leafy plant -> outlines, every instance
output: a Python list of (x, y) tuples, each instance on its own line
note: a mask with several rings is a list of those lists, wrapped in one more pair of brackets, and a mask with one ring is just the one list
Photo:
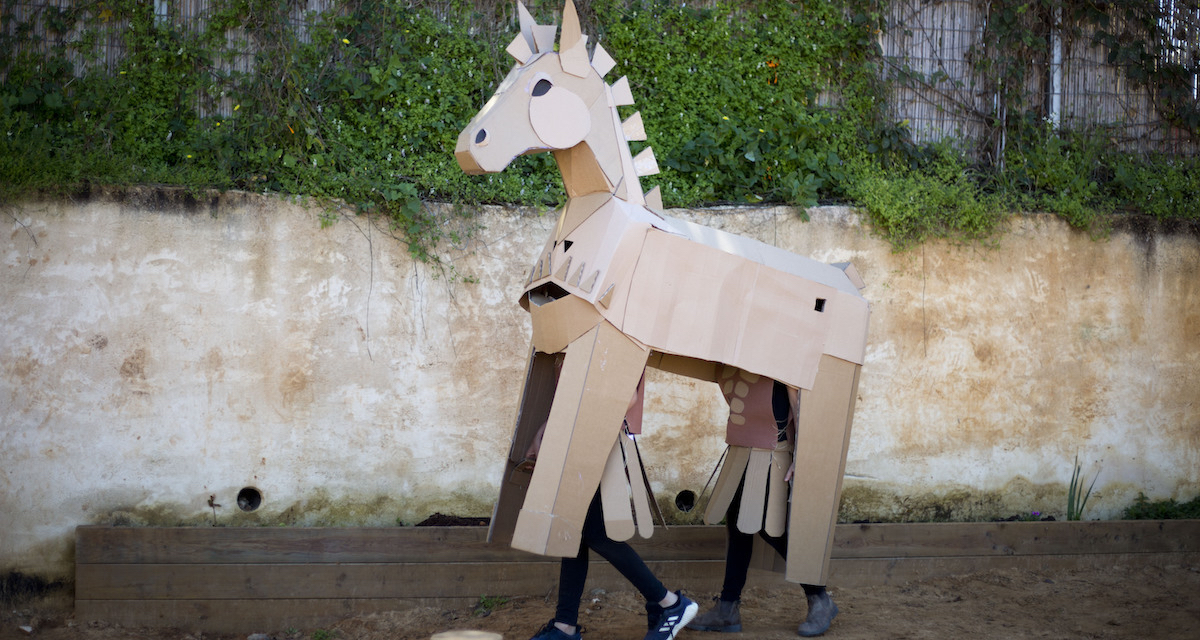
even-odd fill
[(877, 231), (886, 237), (899, 249), (906, 249), (934, 237), (946, 237), (969, 241), (985, 241), (992, 236), (1005, 216), (1006, 208), (1004, 199), (983, 191), (975, 181), (961, 154), (949, 145), (941, 145), (930, 149), (931, 163), (915, 169), (902, 166), (883, 169), (869, 161), (855, 163), (848, 172), (852, 177), (847, 187), (847, 195), (867, 211)]
[(1200, 519), (1200, 495), (1187, 502), (1180, 503), (1173, 499), (1151, 501), (1140, 491), (1133, 504), (1125, 509), (1123, 515), (1124, 519)]
[(1088, 229), (1106, 208), (1100, 199), (1101, 191), (1097, 178), (1101, 170), (1103, 142), (1101, 135), (1069, 134), (1057, 131), (1048, 123), (1030, 120), (1013, 138), (1005, 153), (1005, 176), (1021, 195), (1017, 197), (1026, 207), (1058, 214), (1076, 228)]
[(1078, 455), (1076, 455), (1073, 472), (1069, 483), (1067, 505), (1067, 520), (1072, 521), (1081, 520), (1087, 501), (1090, 496), (1095, 483), (1098, 478), (1098, 471), (1092, 482), (1084, 493), (1083, 487), (1084, 479), (1081, 474), (1081, 466), (1078, 461)]
[(804, 207), (817, 205), (819, 195), (842, 188), (846, 178), (830, 132), (835, 129), (833, 118), (826, 112), (804, 109), (789, 97), (784, 97), (784, 112), (764, 116), (750, 125), (722, 116), (712, 134), (706, 132), (688, 141), (665, 162), (666, 166), (683, 173), (703, 173), (707, 179), (704, 196), (707, 201), (735, 201), (756, 203), (766, 201), (785, 202)]
[(1142, 159), (1138, 159), (1123, 155), (1115, 155), (1107, 159), (1105, 170), (1112, 177), (1103, 185), (1107, 195), (1115, 202), (1122, 203), (1124, 208), (1141, 212), (1159, 219), (1198, 219), (1200, 211), (1195, 205), (1195, 194), (1200, 192), (1200, 158), (1173, 157), (1157, 155)]

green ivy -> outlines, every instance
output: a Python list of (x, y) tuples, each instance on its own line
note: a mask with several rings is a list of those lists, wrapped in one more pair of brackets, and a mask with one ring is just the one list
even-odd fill
[(946, 143), (922, 150), (927, 159), (917, 166), (899, 165), (883, 168), (869, 161), (856, 163), (851, 169), (848, 192), (849, 197), (866, 210), (879, 231), (901, 250), (917, 245), (931, 238), (947, 238), (970, 242), (984, 242), (990, 239), (1011, 208), (1003, 196), (985, 191), (959, 151)]
[[(466, 176), (451, 155), (458, 133), (490, 95), (512, 65), (504, 50), (517, 28), (513, 4), (495, 0), (346, 0), (324, 12), (304, 12), (304, 3), (269, 0), (214, 0), (204, 20), (186, 24), (154, 16), (152, 2), (113, 0), (61, 8), (0, 0), (4, 29), (0, 43), (0, 199), (87, 184), (164, 184), (298, 194), (348, 203), (358, 211), (385, 217), (416, 258), (430, 260), (458, 226), (436, 216), (422, 203), (432, 200), (554, 206), (563, 200), (561, 180), (549, 154), (520, 157), (501, 175)], [(662, 172), (647, 182), (661, 186), (668, 206), (780, 201), (801, 206), (834, 201), (863, 205), (879, 233), (903, 248), (934, 236), (976, 241), (989, 235), (1007, 210), (1034, 207), (1059, 213), (1083, 228), (1100, 212), (1131, 209), (1162, 217), (1200, 216), (1188, 203), (1200, 180), (1196, 161), (1178, 158), (1139, 159), (1110, 154), (1099, 137), (1071, 136), (1022, 120), (1001, 169), (976, 167), (954, 144), (914, 144), (906, 123), (889, 120), (876, 41), (883, 23), (875, 0), (763, 0), (713, 3), (703, 8), (665, 0), (598, 0), (580, 5), (584, 27), (619, 63), (608, 80), (628, 75), (638, 105), (622, 108), (622, 117), (640, 110)], [(1004, 64), (995, 74), (1016, 74), (1021, 53), (998, 34), (989, 43)], [(541, 23), (556, 22), (561, 6), (540, 2), (532, 9)], [(124, 53), (109, 70), (102, 45), (114, 41)], [(1010, 25), (1015, 34), (1028, 22), (1018, 15)]]

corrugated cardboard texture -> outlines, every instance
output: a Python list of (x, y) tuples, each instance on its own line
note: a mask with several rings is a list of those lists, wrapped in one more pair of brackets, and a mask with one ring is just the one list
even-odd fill
[[(736, 255), (658, 231), (648, 233), (629, 291), (620, 327), (630, 335), (657, 351), (728, 364), (801, 388), (811, 387), (830, 325), (841, 310), (829, 301), (839, 294), (838, 290), (762, 266)], [(825, 300), (824, 311), (816, 311), (817, 299)], [(613, 310), (605, 313), (612, 319)]]
[(578, 552), (583, 521), (589, 504), (598, 487), (607, 457), (596, 453), (610, 451), (620, 430), (626, 408), (643, 372), (648, 354), (645, 348), (631, 341), (605, 321), (568, 346), (533, 476), (517, 521), (512, 543), (513, 547), (545, 555), (572, 557)]
[(527, 368), (524, 388), (513, 437), (500, 486), (500, 493), (494, 508), (489, 531), (488, 541), (504, 544), (510, 544), (519, 510), (524, 501), (531, 477), (530, 472), (518, 468), (542, 424), (546, 422), (554, 396), (557, 377), (556, 361), (560, 356), (532, 351)]
[(787, 570), (785, 576), (791, 582), (820, 585), (828, 584), (828, 568), (857, 391), (860, 365), (823, 355), (813, 390), (800, 390), (799, 414), (796, 429), (795, 469), (789, 518)]

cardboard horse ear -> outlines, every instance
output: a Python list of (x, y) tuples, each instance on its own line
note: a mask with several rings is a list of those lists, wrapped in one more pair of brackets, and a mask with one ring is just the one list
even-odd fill
[(563, 70), (572, 75), (579, 77), (586, 77), (592, 71), (586, 48), (586, 37), (582, 34), (577, 13), (573, 3), (568, 1), (563, 10), (563, 22), (560, 39), (560, 54)]
[[(722, 364), (782, 382), (800, 392), (795, 486), (786, 518), (789, 541), (786, 578), (791, 581), (824, 585), (859, 377), (865, 351), (869, 311), (858, 272), (850, 264), (828, 265), (746, 238), (664, 216), (660, 190), (644, 192), (639, 178), (657, 173), (657, 162), (648, 146), (635, 156), (628, 142), (646, 137), (640, 114), (623, 121), (616, 109), (634, 102), (626, 77), (608, 86), (602, 78), (617, 65), (599, 45), (589, 59), (573, 3), (566, 0), (558, 52), (545, 41), (555, 28), (536, 25), (519, 4), (522, 33), (508, 49), (519, 62), (507, 83), (461, 132), (454, 154), (465, 172), (500, 172), (519, 154), (552, 149), (569, 198), (551, 235), (534, 260), (518, 302), (532, 314), (532, 352), (490, 538), (542, 555), (575, 556), (588, 504), (600, 489), (610, 533), (625, 535), (645, 524), (632, 481), (605, 486), (603, 478), (633, 478), (635, 470), (619, 471), (631, 458), (619, 439), (622, 415), (645, 365), (715, 382)], [(541, 423), (547, 427), (532, 475), (520, 462)], [(781, 527), (785, 513), (766, 514), (774, 531)], [(553, 375), (555, 358), (563, 359), (562, 374)]]

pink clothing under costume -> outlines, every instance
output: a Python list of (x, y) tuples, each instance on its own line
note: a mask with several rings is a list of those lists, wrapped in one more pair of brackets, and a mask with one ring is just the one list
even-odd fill
[[(727, 365), (722, 368), (719, 384), (729, 406), (726, 440), (729, 445), (772, 450), (780, 446), (779, 432), (772, 407), (774, 380), (745, 371), (736, 367)], [(794, 420), (789, 418), (788, 430), (794, 432)]]
[(725, 366), (718, 381), (730, 407), (726, 440), (728, 446), (718, 478), (704, 515), (704, 522), (714, 524), (725, 518), (739, 487), (743, 496), (738, 512), (736, 526), (739, 532), (750, 534), (761, 530), (774, 537), (782, 536), (785, 530), (789, 488), (785, 477), (792, 460), (795, 425), (791, 410), (783, 439), (775, 419), (773, 404), (775, 381), (731, 366)]
[(639, 435), (641, 431), (644, 409), (644, 400), (645, 374), (643, 373), (637, 385), (635, 393), (635, 399), (632, 406), (628, 409), (625, 418), (625, 422), (630, 434)]

